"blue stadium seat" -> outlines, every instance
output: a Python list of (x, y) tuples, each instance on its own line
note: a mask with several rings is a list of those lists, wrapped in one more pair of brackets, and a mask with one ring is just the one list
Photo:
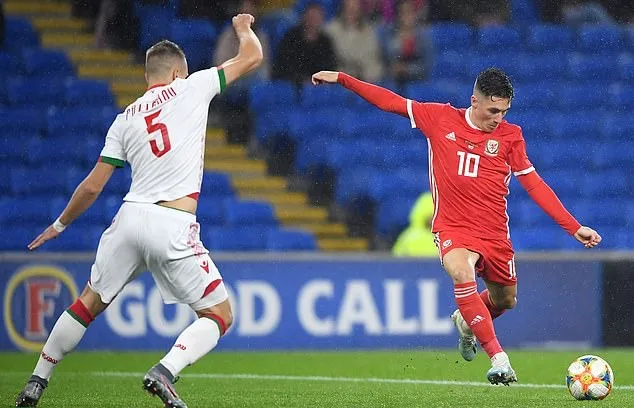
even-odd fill
[(551, 94), (554, 87), (552, 81), (558, 81), (567, 77), (567, 68), (565, 64), (562, 64), (562, 56), (555, 54), (542, 54), (534, 55), (526, 53), (520, 53), (511, 61), (513, 64), (513, 78), (520, 83), (524, 81), (530, 84), (539, 81), (547, 80), (551, 88)]
[(329, 148), (334, 145), (342, 142), (333, 142), (328, 138), (317, 136), (315, 139), (303, 140), (298, 143), (296, 157), (295, 166), (299, 173), (303, 175), (312, 166), (327, 164), (328, 160)]
[(93, 226), (85, 224), (78, 224), (70, 227), (62, 234), (57, 239), (49, 241), (40, 249), (45, 252), (66, 251), (94, 251), (97, 249), (100, 237), (105, 229), (105, 226)]
[(537, 171), (543, 179), (554, 191), (560, 198), (565, 197), (579, 197), (583, 188), (581, 181), (583, 180), (583, 176), (576, 176), (568, 169), (561, 169), (557, 170), (553, 170)]
[(581, 54), (574, 54), (568, 57), (568, 68), (570, 78), (577, 81), (586, 81), (597, 80), (606, 81), (618, 79), (619, 75), (619, 71), (614, 69), (617, 64), (617, 58), (611, 55), (606, 55), (599, 58), (595, 55)]
[(336, 86), (323, 86), (317, 87), (311, 84), (307, 84), (302, 88), (301, 99), (301, 104), (304, 109), (318, 109), (316, 110), (327, 108), (344, 108), (350, 105), (353, 94), (342, 87)]
[(570, 51), (575, 48), (575, 32), (569, 27), (564, 25), (546, 24), (536, 24), (528, 27), (526, 38), (526, 43), (531, 50), (542, 52), (559, 54), (560, 58), (563, 52)]
[[(99, 227), (101, 228), (110, 224), (112, 220), (113, 215), (110, 211), (107, 198), (99, 197), (88, 210), (73, 222), (73, 226), (77, 225)], [(56, 219), (62, 212), (70, 199), (70, 195), (59, 195), (49, 197), (49, 218), (52, 220)]]
[(603, 116), (602, 125), (602, 137), (607, 140), (612, 140), (631, 141), (631, 135), (634, 134), (634, 118), (630, 113), (620, 112), (618, 113), (609, 113)]
[(282, 229), (270, 229), (266, 235), (266, 249), (269, 251), (311, 251), (317, 249), (317, 246), (315, 238), (313, 234), (304, 230)]
[(171, 23), (171, 39), (181, 46), (187, 57), (189, 67), (191, 72), (211, 67), (212, 62), (212, 50), (218, 35), (216, 27), (206, 20), (190, 19), (177, 19)]
[(131, 170), (129, 166), (120, 169), (116, 169), (108, 182), (104, 188), (104, 194), (116, 195), (122, 197), (129, 191), (131, 183)]
[(369, 196), (370, 186), (378, 183), (378, 179), (383, 173), (372, 167), (348, 167), (344, 169), (346, 170), (339, 173), (335, 187), (335, 200), (342, 206), (356, 198)]
[(58, 193), (63, 192), (65, 183), (65, 170), (57, 168), (35, 168), (15, 167), (10, 170), (11, 190), (14, 195), (23, 195), (53, 193)]
[(272, 206), (267, 202), (244, 200), (226, 199), (224, 202), (224, 209), (227, 225), (232, 226), (256, 225), (263, 226), (276, 226), (278, 222), (275, 216)]
[(144, 51), (162, 39), (169, 38), (171, 33), (171, 23), (175, 16), (175, 11), (173, 8), (157, 6), (142, 5), (135, 1), (135, 12), (140, 22), (139, 48)]
[(632, 168), (633, 164), (634, 150), (627, 145), (625, 145), (617, 141), (607, 141), (603, 143), (597, 144), (589, 148), (589, 156), (595, 168), (601, 169), (618, 168)]
[(209, 228), (205, 236), (205, 246), (212, 251), (247, 251), (264, 250), (266, 247), (266, 240), (269, 227), (253, 226), (243, 226), (239, 227), (223, 227)]
[(64, 101), (67, 106), (77, 106), (88, 107), (92, 106), (101, 107), (114, 105), (114, 99), (109, 85), (106, 81), (82, 79), (70, 79), (65, 82), (64, 97)]
[(208, 226), (206, 225), (220, 226), (224, 224), (225, 220), (224, 207), (222, 199), (205, 197), (201, 196), (198, 204), (197, 215), (198, 221), (203, 225)]
[(462, 51), (443, 51), (438, 54), (434, 60), (431, 74), (431, 78), (438, 79), (449, 79), (453, 80), (462, 78), (469, 79), (473, 79), (468, 77), (467, 65), (468, 57), (467, 59)]
[(211, 171), (205, 171), (203, 178), (201, 189), (201, 196), (209, 197), (230, 197), (234, 195), (234, 191), (232, 186), (230, 177), (226, 173)]
[(441, 52), (445, 50), (460, 50), (469, 49), (473, 42), (474, 33), (469, 25), (461, 23), (434, 23), (429, 31), (430, 36), (435, 49), (437, 52)]
[(296, 141), (301, 140), (307, 140), (322, 136), (331, 139), (336, 139), (347, 136), (344, 131), (344, 125), (350, 125), (353, 121), (350, 116), (340, 110), (304, 111), (300, 110), (292, 113), (288, 119), (288, 132), (291, 138)]
[(569, 206), (571, 212), (577, 219), (582, 220), (584, 224), (590, 225), (598, 229), (598, 225), (621, 226), (625, 223), (623, 212), (625, 208), (623, 203), (617, 200), (590, 198), (586, 200), (579, 200)]
[(5, 135), (15, 132), (22, 132), (34, 134), (41, 134), (47, 127), (47, 120), (46, 111), (44, 108), (36, 107), (12, 107), (14, 108), (0, 109), (0, 134)]
[(634, 85), (632, 85), (634, 78), (634, 63), (632, 69), (632, 73), (633, 75), (629, 85), (618, 83), (613, 84), (609, 89), (610, 101), (614, 111), (628, 112), (634, 109)]
[(540, 21), (539, 20), (539, 15), (537, 5), (535, 1), (529, 0), (511, 0), (509, 3), (511, 10), (511, 20), (514, 25), (523, 24), (528, 24)]
[(249, 107), (258, 114), (269, 111), (274, 111), (282, 106), (294, 105), (297, 100), (297, 90), (291, 82), (285, 81), (272, 81), (268, 82), (260, 82), (252, 84), (249, 91)]
[(390, 140), (393, 136), (397, 127), (405, 128), (409, 125), (407, 121), (398, 117), (398, 116), (379, 111), (375, 115), (363, 116), (357, 120), (353, 119), (347, 122), (345, 132), (352, 140), (359, 141), (368, 140), (377, 141)]
[[(42, 230), (37, 227), (31, 226), (26, 227), (17, 225), (11, 227), (11, 233), (4, 233), (0, 234), (0, 251), (27, 251), (27, 246)], [(0, 208), (3, 207), (1, 200), (0, 202)]]
[(0, 52), (0, 75), (2, 75), (2, 78), (9, 78), (17, 76), (21, 74), (23, 69), (22, 62), (21, 58), (19, 54), (11, 54), (7, 52)]
[(505, 26), (487, 26), (479, 29), (477, 33), (478, 41), (478, 45), (480, 49), (487, 50), (503, 48), (511, 48), (515, 50), (520, 49), (523, 45), (521, 41), (521, 34), (518, 30)]
[(414, 195), (407, 197), (397, 197), (383, 202), (380, 206), (375, 222), (376, 231), (381, 235), (385, 237), (394, 237), (410, 223), (408, 219), (410, 211), (418, 196)]
[(465, 83), (452, 81), (428, 81), (426, 82), (415, 82), (408, 84), (404, 91), (404, 96), (422, 102), (427, 102), (450, 103), (455, 106), (461, 106), (468, 102), (465, 96), (465, 92), (470, 92), (469, 88)]
[(562, 110), (574, 111), (582, 108), (595, 109), (609, 99), (608, 90), (604, 84), (568, 84), (557, 89), (559, 105)]
[(592, 53), (614, 53), (624, 48), (625, 43), (620, 26), (616, 25), (587, 25), (579, 28), (578, 35), (578, 49), (583, 52)]
[(56, 78), (32, 78), (31, 79), (23, 78), (15, 79), (7, 83), (7, 89), (8, 101), (11, 105), (18, 106), (23, 106), (28, 105), (29, 107), (38, 106), (46, 108), (52, 105), (60, 104), (63, 99), (63, 93), (64, 85)]
[(620, 170), (607, 170), (587, 175), (584, 179), (582, 188), (585, 196), (597, 200), (607, 197), (617, 197), (627, 195), (628, 182)]
[(43, 78), (48, 77), (64, 78), (70, 76), (74, 76), (74, 70), (73, 66), (65, 52), (52, 50), (40, 49), (28, 49), (22, 52), (24, 66), (26, 74), (30, 76), (35, 76)]
[(627, 81), (634, 81), (634, 56), (629, 53), (624, 53), (619, 56), (618, 61), (618, 65), (619, 69), (620, 79)]
[(511, 236), (515, 249), (519, 251), (553, 251), (561, 248), (563, 239), (570, 239), (567, 233), (557, 226), (539, 226), (537, 227), (532, 227), (516, 228), (511, 231)]
[(106, 118), (110, 119), (114, 112), (116, 112), (114, 108), (92, 107), (77, 107), (75, 108), (50, 108), (48, 111), (48, 124), (47, 128), (49, 133), (53, 134), (63, 132), (70, 134), (103, 132), (104, 124)]
[(554, 140), (570, 140), (566, 143), (573, 144), (578, 143), (579, 139), (591, 140), (595, 139), (600, 132), (601, 124), (593, 117), (582, 111), (568, 113), (556, 114), (551, 115), (546, 119), (550, 134)]
[(12, 51), (18, 51), (26, 48), (37, 47), (39, 44), (39, 38), (31, 23), (26, 17), (6, 16), (5, 21), (5, 40), (3, 46)]
[(49, 225), (52, 220), (49, 215), (49, 203), (40, 197), (29, 197), (23, 198), (11, 197), (13, 198), (0, 200), (0, 225), (37, 227), (43, 229)]

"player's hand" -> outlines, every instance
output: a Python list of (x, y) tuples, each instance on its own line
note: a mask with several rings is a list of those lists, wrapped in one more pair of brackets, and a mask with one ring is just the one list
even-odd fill
[(573, 236), (587, 248), (592, 248), (599, 244), (602, 239), (600, 235), (594, 230), (585, 226), (581, 226)]
[(313, 85), (330, 84), (337, 83), (338, 79), (339, 72), (333, 71), (321, 71), (312, 75), (312, 81)]
[(232, 18), (232, 24), (234, 28), (237, 33), (248, 31), (251, 27), (251, 25), (255, 22), (255, 18), (249, 14), (238, 14)]
[(28, 249), (32, 251), (38, 248), (46, 242), (57, 237), (61, 234), (55, 230), (51, 224), (48, 228), (47, 228), (39, 235), (28, 245)]

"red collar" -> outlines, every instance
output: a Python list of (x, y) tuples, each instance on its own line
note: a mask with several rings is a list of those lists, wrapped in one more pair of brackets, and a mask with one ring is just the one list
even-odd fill
[(148, 89), (148, 91), (155, 88), (165, 86), (169, 84), (157, 84), (155, 85), (154, 85), (150, 87), (148, 87), (147, 91)]

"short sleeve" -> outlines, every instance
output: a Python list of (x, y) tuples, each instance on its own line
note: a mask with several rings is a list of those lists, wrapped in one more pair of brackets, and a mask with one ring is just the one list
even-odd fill
[(520, 130), (519, 138), (511, 143), (511, 146), (508, 160), (514, 175), (519, 176), (531, 173), (536, 170), (533, 165), (530, 161), (527, 155), (525, 142), (522, 136)]
[(423, 103), (407, 99), (407, 111), (410, 121), (411, 127), (421, 129), (425, 134), (429, 134), (428, 131), (436, 122), (438, 118), (443, 112), (448, 105), (439, 103)]
[(208, 69), (198, 71), (190, 75), (187, 79), (189, 86), (201, 94), (204, 99), (209, 103), (213, 98), (213, 97), (221, 93), (226, 87), (226, 80), (224, 70), (220, 67), (213, 67)]
[(100, 154), (99, 161), (110, 164), (116, 167), (123, 167), (126, 160), (126, 155), (123, 148), (121, 123), (118, 116), (113, 122), (109, 129), (106, 137), (105, 144)]

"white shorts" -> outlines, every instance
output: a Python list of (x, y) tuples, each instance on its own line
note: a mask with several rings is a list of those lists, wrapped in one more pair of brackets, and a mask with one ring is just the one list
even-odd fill
[(111, 226), (102, 234), (97, 251), (95, 262), (92, 267), (89, 284), (93, 291), (99, 294), (103, 303), (110, 303), (126, 285), (144, 271), (149, 270), (165, 303), (181, 303), (190, 305), (195, 311), (216, 305), (227, 299), (228, 295), (220, 274), (200, 239), (200, 227), (193, 214), (153, 204), (125, 202), (119, 210)]

